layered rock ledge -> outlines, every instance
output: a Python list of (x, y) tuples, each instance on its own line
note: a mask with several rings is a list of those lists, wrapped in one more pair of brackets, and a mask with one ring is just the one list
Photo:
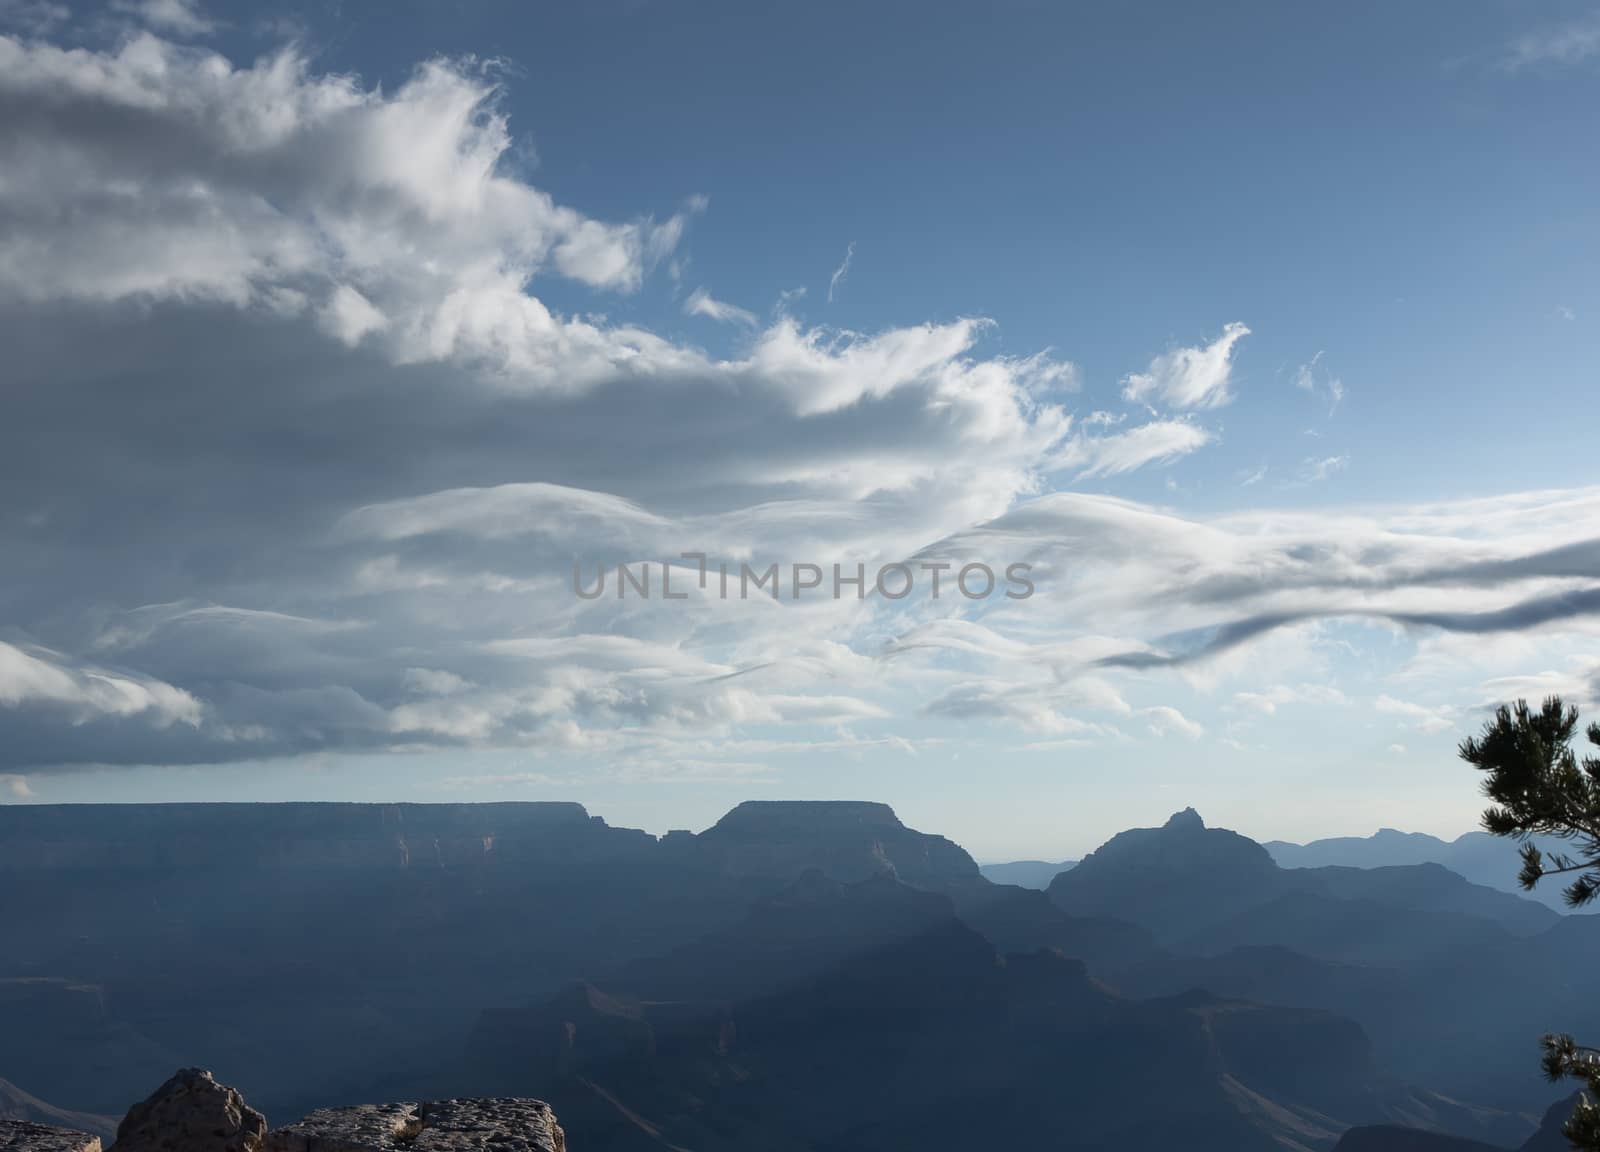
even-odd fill
[(0, 1119), (0, 1152), (101, 1152), (103, 1146), (98, 1136), (28, 1121)]
[[(217, 1082), (209, 1072), (193, 1068), (180, 1070), (148, 1098), (133, 1107), (122, 1122), (110, 1152), (442, 1152), (566, 1152), (565, 1136), (549, 1105), (529, 1098), (479, 1098), (366, 1105), (316, 1110), (295, 1124), (268, 1132), (264, 1117), (247, 1105), (237, 1090)], [(102, 1152), (100, 1137), (29, 1121), (0, 1119), (0, 1152)]]
[(475, 1098), (428, 1102), (375, 1105), (317, 1110), (294, 1125), (270, 1133), (264, 1146), (266, 1152), (386, 1152), (403, 1149), (413, 1152), (474, 1152), (483, 1148), (502, 1152), (566, 1152), (564, 1135), (547, 1103), (525, 1098)]

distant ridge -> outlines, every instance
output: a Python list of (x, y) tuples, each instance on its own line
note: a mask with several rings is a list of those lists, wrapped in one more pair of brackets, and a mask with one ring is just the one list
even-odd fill
[(1561, 884), (1547, 881), (1530, 892), (1521, 889), (1516, 880), (1520, 865), (1516, 843), (1481, 831), (1473, 831), (1449, 841), (1424, 833), (1410, 833), (1386, 827), (1367, 837), (1338, 837), (1321, 839), (1302, 844), (1276, 840), (1263, 843), (1279, 865), (1286, 868), (1310, 868), (1332, 866), (1368, 868), (1436, 863), (1478, 884), (1527, 897), (1563, 913), (1569, 911), (1561, 897)]
[(0, 1079), (0, 1120), (25, 1121), (84, 1132), (101, 1137), (108, 1142), (116, 1133), (117, 1119), (113, 1117), (69, 1110), (56, 1107), (29, 1094), (8, 1080)]
[(1004, 884), (1039, 890), (1046, 889), (1056, 875), (1075, 866), (1079, 861), (1073, 860), (1054, 862), (1035, 860), (1023, 860), (980, 865), (980, 871), (985, 878), (996, 884)]

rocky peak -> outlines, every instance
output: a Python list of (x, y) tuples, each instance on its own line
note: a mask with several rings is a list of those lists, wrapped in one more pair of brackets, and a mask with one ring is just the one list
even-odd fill
[(218, 1083), (208, 1071), (190, 1067), (177, 1072), (144, 1101), (132, 1107), (119, 1126), (114, 1147), (119, 1152), (260, 1152), (266, 1132), (265, 1118), (249, 1107), (236, 1089)]
[(1165, 822), (1164, 829), (1171, 831), (1204, 831), (1207, 827), (1198, 812), (1192, 807), (1187, 807), (1181, 811), (1175, 813)]
[(1168, 943), (1181, 939), (1198, 926), (1268, 900), (1284, 887), (1283, 874), (1264, 847), (1227, 829), (1207, 827), (1197, 812), (1190, 807), (1172, 816), (1162, 827), (1127, 830), (1113, 837), (1072, 869), (1056, 875), (1048, 890), (1051, 900), (1073, 916), (1108, 916), (1133, 921)]

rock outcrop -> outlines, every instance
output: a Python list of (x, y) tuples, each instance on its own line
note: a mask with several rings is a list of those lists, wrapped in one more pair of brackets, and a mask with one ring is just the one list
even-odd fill
[(265, 1118), (247, 1105), (239, 1091), (217, 1082), (208, 1071), (189, 1067), (179, 1071), (144, 1101), (131, 1108), (119, 1126), (114, 1147), (119, 1152), (260, 1152), (266, 1133)]
[(101, 1152), (102, 1146), (99, 1137), (86, 1133), (28, 1121), (0, 1119), (0, 1152)]
[(270, 1133), (265, 1146), (267, 1152), (389, 1152), (402, 1149), (408, 1152), (566, 1152), (564, 1135), (548, 1105), (537, 1100), (518, 1098), (483, 1098), (351, 1107), (317, 1110), (296, 1124)]
[[(317, 1110), (291, 1126), (268, 1132), (264, 1117), (246, 1104), (239, 1091), (217, 1082), (208, 1070), (182, 1069), (124, 1117), (110, 1152), (481, 1152), (566, 1152), (564, 1134), (548, 1104), (529, 1098), (480, 1098), (368, 1105)], [(103, 1152), (99, 1136), (24, 1120), (0, 1119), (0, 1152)]]

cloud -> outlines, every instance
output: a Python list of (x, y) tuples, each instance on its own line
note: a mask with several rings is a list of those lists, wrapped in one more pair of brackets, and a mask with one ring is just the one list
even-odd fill
[(23, 302), (175, 302), (294, 312), (302, 302), (318, 310), (329, 333), (350, 345), (377, 333), (385, 356), (396, 364), (459, 360), (489, 371), (509, 387), (570, 390), (650, 361), (654, 369), (696, 361), (644, 333), (556, 315), (524, 290), (536, 277), (561, 277), (606, 291), (631, 292), (679, 240), (698, 198), (660, 224), (649, 216), (617, 224), (586, 217), (501, 169), (511, 139), (492, 74), (472, 62), (430, 61), (391, 91), (364, 88), (349, 76), (315, 75), (307, 59), (290, 47), (241, 69), (212, 51), (176, 44), (142, 31), (105, 53), (0, 37), (0, 93), (7, 131), (0, 138), (0, 164), (16, 175), (4, 189), (8, 225), (0, 239), (0, 292)]
[(1600, 9), (1563, 24), (1552, 25), (1526, 33), (1513, 42), (1502, 61), (1503, 66), (1511, 72), (1542, 65), (1569, 65), (1583, 62), (1600, 54)]
[(1298, 685), (1278, 685), (1261, 692), (1238, 692), (1233, 696), (1234, 703), (1240, 707), (1268, 715), (1274, 714), (1279, 706), (1304, 704), (1323, 705), (1341, 705), (1347, 702), (1344, 692), (1330, 685), (1303, 683)]
[(193, 0), (112, 0), (112, 10), (129, 14), (158, 31), (184, 37), (204, 36), (215, 30), (214, 22), (202, 13), (200, 5)]
[[(954, 719), (1065, 740), (1143, 738), (1147, 727), (1182, 736), (1198, 723), (1169, 704), (1144, 712), (1146, 686), (1236, 667), (1241, 691), (1274, 682), (1249, 660), (1336, 621), (1364, 619), (1414, 635), (1566, 635), (1599, 614), (1600, 493), (1577, 489), (1444, 504), (1294, 509), (1199, 517), (1117, 497), (1051, 490), (1059, 478), (1114, 478), (1197, 451), (1217, 434), (1183, 418), (1070, 417), (1059, 397), (1078, 383), (1072, 362), (1046, 350), (999, 350), (990, 320), (964, 316), (859, 332), (809, 324), (781, 310), (723, 358), (606, 314), (676, 254), (707, 205), (699, 198), (603, 220), (557, 202), (515, 171), (498, 72), (472, 61), (431, 60), (390, 87), (323, 73), (291, 47), (247, 66), (142, 29), (105, 48), (0, 40), (0, 338), (16, 381), (0, 431), (0, 546), (9, 574), (0, 603), (0, 774), (92, 764), (206, 764), (308, 754), (500, 749), (594, 770), (680, 761), (700, 775), (752, 771), (779, 756), (921, 749), (928, 725)], [(721, 600), (678, 554), (695, 549), (726, 563), (1032, 562), (1040, 593), (1027, 601)], [(1139, 397), (1181, 411), (1211, 408), (1227, 398), (1236, 324), (1209, 346), (1156, 356)], [(572, 572), (669, 559), (687, 600), (576, 597)]]
[(1412, 726), (1421, 732), (1431, 734), (1446, 731), (1455, 725), (1454, 709), (1447, 705), (1429, 707), (1383, 695), (1375, 701), (1374, 706), (1378, 712), (1402, 717), (1411, 722)]
[(1482, 636), (1571, 627), (1600, 614), (1600, 584), (1595, 584), (1593, 558), (1600, 553), (1597, 495), (1584, 490), (1365, 511), (1239, 513), (1206, 521), (1188, 520), (1164, 510), (1113, 498), (1065, 492), (1043, 496), (922, 552), (955, 560), (1003, 551), (1031, 561), (1035, 580), (1052, 590), (1047, 602), (1028, 604), (1034, 626), (1047, 608), (1060, 608), (1063, 619), (1093, 619), (1100, 633), (1126, 637), (1122, 644), (1085, 655), (1078, 668), (1192, 668), (1259, 642), (1275, 633), (1323, 620), (1377, 619), (1410, 631)]
[(1600, 703), (1600, 659), (1587, 653), (1573, 658), (1569, 670), (1548, 669), (1512, 676), (1500, 676), (1484, 681), (1481, 686), (1480, 709), (1486, 710), (1521, 699), (1537, 702), (1555, 694), (1586, 712), (1593, 711)]
[(1065, 441), (1049, 463), (1052, 470), (1070, 470), (1083, 477), (1112, 476), (1123, 474), (1153, 463), (1167, 463), (1193, 452), (1213, 441), (1213, 435), (1198, 426), (1181, 420), (1161, 420), (1148, 423), (1123, 432), (1104, 436), (1076, 435)]
[(1226, 325), (1222, 335), (1208, 345), (1176, 348), (1155, 358), (1144, 373), (1129, 374), (1122, 382), (1123, 395), (1128, 401), (1149, 404), (1159, 404), (1178, 410), (1211, 409), (1231, 402), (1232, 360), (1236, 344), (1251, 331), (1245, 324), (1235, 322)]
[(1115, 735), (1114, 728), (1067, 714), (1069, 708), (1085, 706), (1086, 701), (1070, 688), (1062, 689), (1031, 688), (997, 680), (972, 680), (953, 687), (928, 703), (925, 709), (927, 715), (965, 721), (996, 721), (1028, 732), (1081, 740)]
[(1163, 736), (1175, 734), (1195, 741), (1204, 735), (1204, 729), (1202, 725), (1187, 718), (1178, 709), (1168, 706), (1155, 706), (1140, 710), (1142, 715), (1146, 717), (1149, 728), (1153, 733)]
[(1306, 393), (1325, 397), (1330, 417), (1334, 414), (1345, 396), (1345, 387), (1341, 379), (1330, 374), (1320, 366), (1324, 352), (1318, 351), (1312, 359), (1297, 368), (1294, 378), (1295, 387)]
[(1236, 475), (1241, 487), (1249, 487), (1259, 483), (1265, 478), (1269, 470), (1268, 465), (1262, 464), (1253, 468), (1242, 471)]
[(0, 708), (16, 708), (32, 705), (58, 710), (76, 725), (104, 717), (146, 716), (157, 728), (177, 723), (198, 726), (202, 710), (200, 702), (183, 690), (158, 681), (90, 667), (73, 667), (57, 654), (42, 650), (28, 651), (0, 641)]
[(687, 314), (705, 317), (718, 322), (729, 322), (754, 327), (759, 321), (751, 311), (714, 299), (704, 287), (695, 290), (685, 301), (684, 310)]
[(1318, 458), (1307, 458), (1302, 461), (1297, 478), (1302, 483), (1316, 483), (1324, 481), (1347, 467), (1349, 463), (1349, 455), (1340, 455)]
[(72, 15), (67, 5), (47, 0), (0, 0), (0, 27), (10, 27), (19, 28), (30, 35), (39, 36), (48, 35), (68, 22)]
[(826, 300), (829, 304), (833, 303), (836, 290), (844, 281), (848, 274), (855, 250), (855, 242), (851, 241), (848, 245), (843, 260), (830, 277)]

